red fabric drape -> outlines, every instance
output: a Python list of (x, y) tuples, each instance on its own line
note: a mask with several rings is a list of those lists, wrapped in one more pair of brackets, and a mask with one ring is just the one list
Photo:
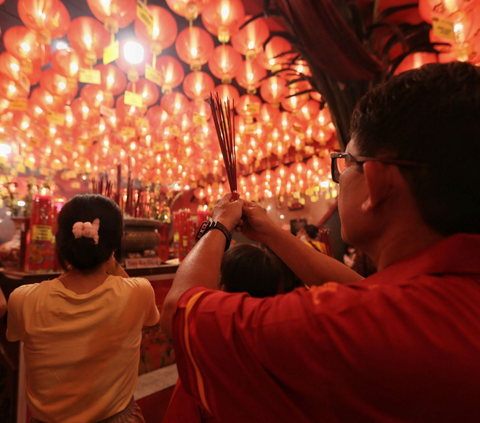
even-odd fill
[(382, 69), (382, 63), (376, 58), (367, 52), (330, 0), (275, 0), (276, 5), (284, 12), (295, 29), (304, 47), (310, 54), (311, 59), (321, 70), (339, 80), (369, 80), (374, 78), (375, 74)]

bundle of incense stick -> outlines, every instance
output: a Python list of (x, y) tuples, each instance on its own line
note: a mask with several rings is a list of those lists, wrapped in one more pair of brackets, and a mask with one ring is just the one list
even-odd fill
[(228, 180), (232, 194), (232, 199), (236, 201), (239, 197), (237, 190), (237, 178), (235, 140), (234, 100), (226, 100), (222, 102), (218, 93), (210, 93), (210, 105), (219, 143), (222, 153)]
[(94, 193), (103, 195), (107, 197), (111, 198), (113, 193), (113, 184), (112, 182), (108, 180), (108, 175), (104, 176), (100, 176), (99, 181), (95, 181), (97, 180), (93, 177), (91, 181), (92, 185), (92, 192)]

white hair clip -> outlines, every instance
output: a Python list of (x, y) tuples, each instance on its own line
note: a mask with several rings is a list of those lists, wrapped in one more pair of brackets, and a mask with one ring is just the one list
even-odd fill
[(100, 226), (100, 222), (98, 218), (92, 221), (92, 223), (88, 222), (83, 223), (81, 222), (77, 222), (73, 225), (72, 230), (72, 234), (73, 232), (75, 238), (79, 238), (83, 237), (88, 238), (92, 238), (95, 244), (98, 244), (99, 237), (98, 232)]

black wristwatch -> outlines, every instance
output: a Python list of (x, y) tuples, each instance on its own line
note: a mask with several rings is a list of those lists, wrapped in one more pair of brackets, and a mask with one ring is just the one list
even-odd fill
[(197, 233), (196, 238), (196, 242), (210, 230), (213, 229), (217, 229), (219, 230), (225, 235), (226, 239), (225, 251), (227, 251), (230, 245), (231, 241), (231, 235), (227, 228), (221, 223), (217, 221), (204, 221), (201, 225)]

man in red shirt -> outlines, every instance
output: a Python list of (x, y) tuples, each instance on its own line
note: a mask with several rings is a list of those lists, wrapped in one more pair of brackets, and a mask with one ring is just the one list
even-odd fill
[[(274, 225), (258, 205), (241, 200), (230, 203), (228, 194), (216, 206), (212, 215), (215, 222), (180, 266), (162, 312), (161, 326), (173, 336), (181, 380), (187, 392), (195, 397), (215, 418), (230, 423), (263, 422), (446, 422), (480, 422), (480, 238), (480, 174), (477, 163), (480, 153), (480, 69), (467, 63), (431, 64), (402, 74), (369, 92), (359, 103), (352, 118), (352, 138), (345, 153), (332, 154), (332, 178), (340, 183), (339, 210), (344, 240), (368, 253), (380, 271), (366, 280), (338, 262), (312, 249)], [(231, 294), (215, 291), (222, 255), (229, 237), (217, 228), (233, 231), (237, 226), (248, 238), (268, 245), (310, 287), (269, 299), (256, 299), (244, 294)]]

